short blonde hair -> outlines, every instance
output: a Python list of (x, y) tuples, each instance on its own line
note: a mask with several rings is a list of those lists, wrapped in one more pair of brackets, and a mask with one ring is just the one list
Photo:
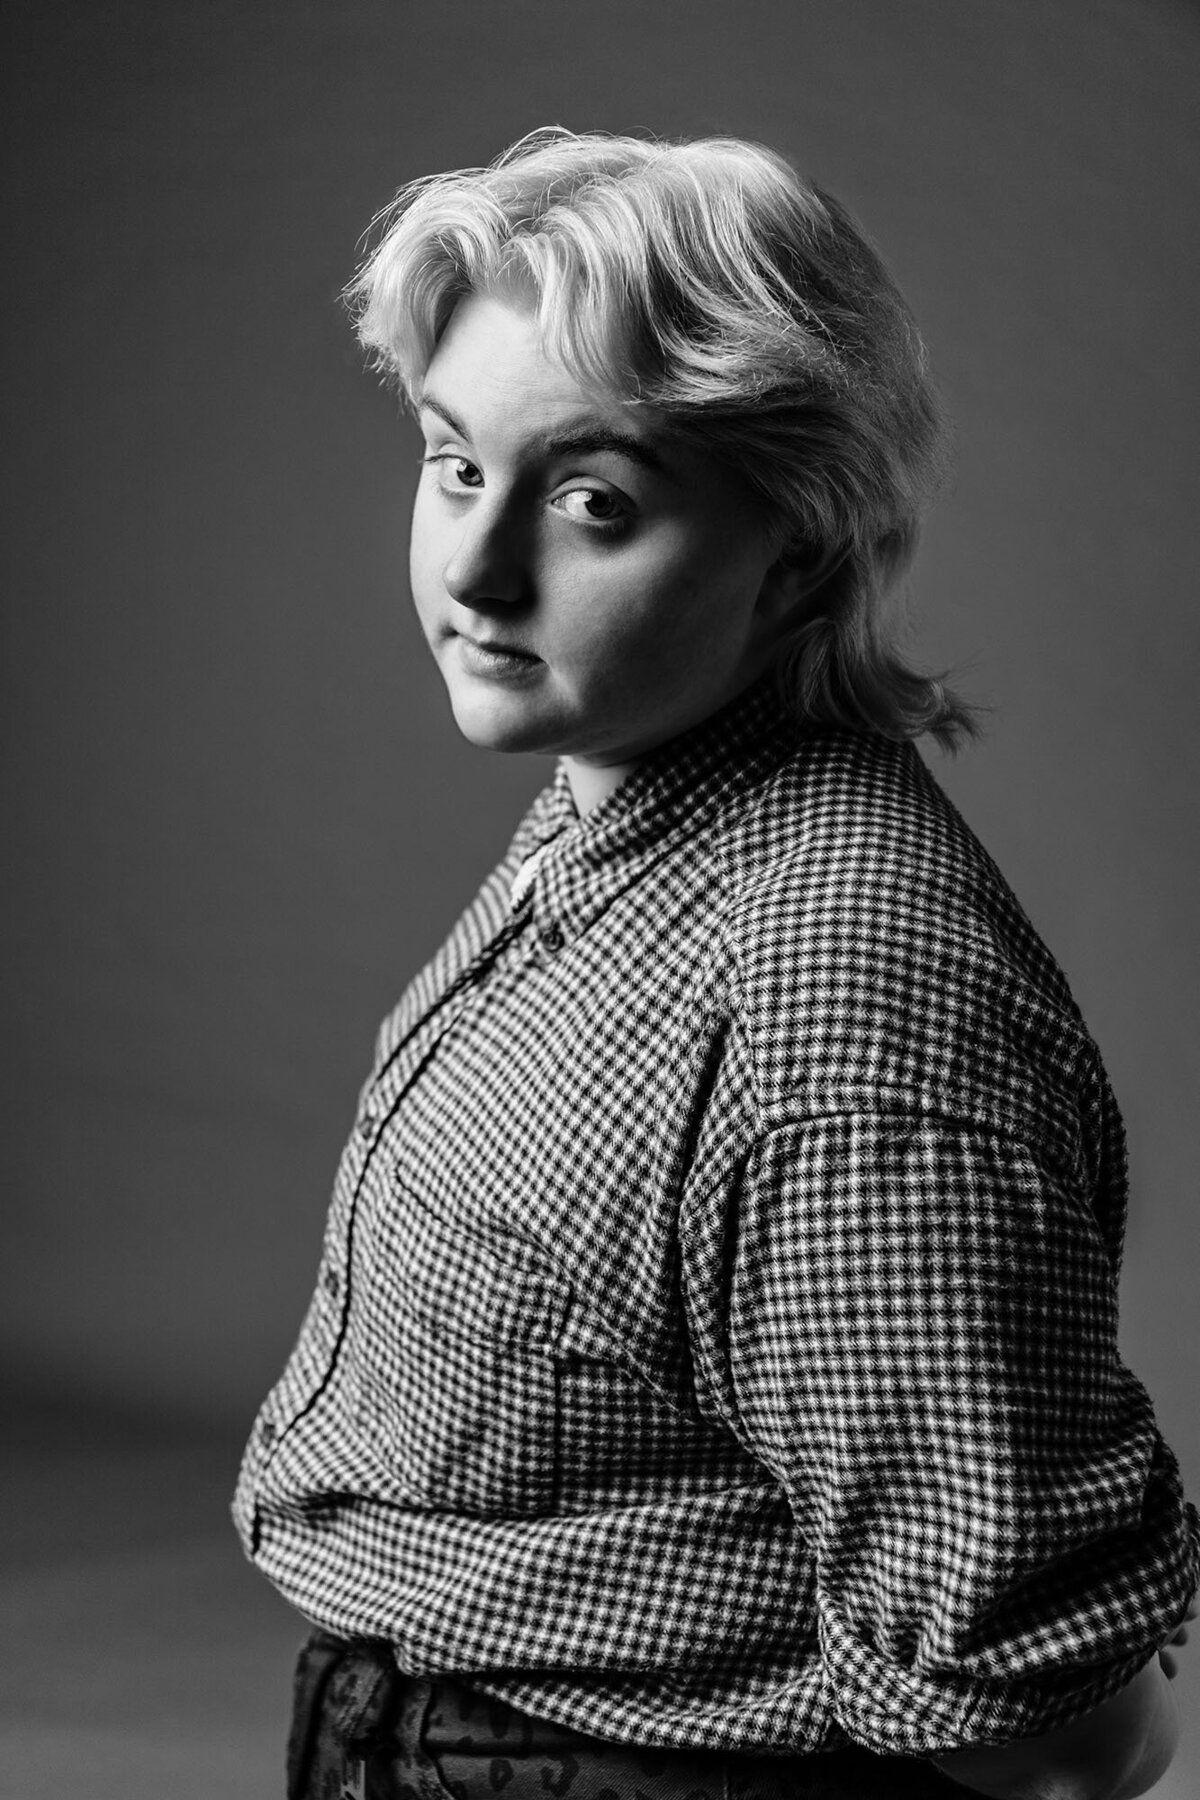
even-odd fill
[(362, 342), (411, 403), (456, 303), (467, 294), (517, 289), (531, 296), (546, 347), (586, 386), (622, 403), (653, 407), (666, 427), (738, 472), (784, 534), (785, 556), (831, 571), (815, 593), (812, 611), (781, 646), (778, 676), (805, 721), (869, 727), (903, 738), (930, 732), (947, 745), (972, 728), (971, 713), (939, 680), (909, 667), (897, 647), (896, 593), (914, 555), (921, 520), (946, 466), (948, 435), (913, 316), (875, 250), (839, 202), (802, 180), (783, 158), (764, 146), (727, 137), (671, 142), (549, 129), (523, 139), (490, 165), (430, 177), (403, 188), (381, 222), (382, 237), (346, 292)]

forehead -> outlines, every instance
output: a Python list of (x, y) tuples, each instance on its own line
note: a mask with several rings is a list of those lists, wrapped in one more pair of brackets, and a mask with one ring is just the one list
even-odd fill
[(427, 425), (439, 419), (477, 453), (516, 466), (547, 463), (569, 456), (619, 455), (655, 482), (664, 503), (674, 510), (730, 519), (757, 538), (776, 529), (739, 471), (709, 452), (693, 435), (681, 436), (661, 412), (644, 405), (631, 405), (586, 385), (544, 346), (532, 303), (482, 292), (459, 301), (413, 398)]
[(413, 398), (419, 407), (428, 403), (434, 411), (450, 409), (466, 423), (502, 422), (512, 429), (527, 427), (532, 431), (569, 422), (602, 426), (649, 444), (663, 441), (669, 435), (663, 420), (645, 407), (630, 406), (587, 385), (544, 346), (533, 306), (515, 297), (472, 294), (458, 302)]

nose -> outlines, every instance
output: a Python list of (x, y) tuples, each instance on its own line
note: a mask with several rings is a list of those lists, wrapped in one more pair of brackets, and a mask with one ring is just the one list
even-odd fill
[(501, 504), (490, 503), (481, 496), (461, 521), (456, 539), (443, 568), (443, 583), (448, 594), (460, 604), (478, 609), (493, 604), (510, 606), (526, 599), (530, 580), (525, 535), (510, 509)]

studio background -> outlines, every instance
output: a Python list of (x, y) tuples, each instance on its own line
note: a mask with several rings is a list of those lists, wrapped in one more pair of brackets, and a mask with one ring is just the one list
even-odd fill
[[(194, 1607), (189, 1666), (135, 1719), (92, 1669), (82, 1740), (30, 1679), (7, 1691), (5, 1741), (28, 1800), (62, 1792), (66, 1756), (81, 1756), (99, 1795), (108, 1764), (179, 1795), (272, 1793), (287, 1674), (267, 1661), (297, 1628), (242, 1568), (221, 1516), (239, 1438), (288, 1351), (314, 1276), (331, 1176), (380, 1018), (500, 853), (549, 764), (492, 758), (461, 743), (408, 608), (404, 544), (419, 440), (368, 375), (337, 302), (369, 220), (405, 179), (490, 157), (533, 126), (751, 135), (777, 146), (854, 208), (884, 250), (922, 322), (958, 428), (958, 472), (922, 547), (913, 593), (922, 654), (991, 708), (985, 740), (955, 761), (927, 753), (1060, 960), (1103, 1051), (1129, 1126), (1133, 1199), (1124, 1282), (1124, 1343), (1199, 1494), (1196, 1301), (1198, 740), (1196, 267), (1200, 197), (1200, 13), (1186, 0), (605, 0), (577, 9), (542, 0), (462, 0), (448, 9), (364, 0), (183, 4), (25, 0), (6, 9), (4, 691), (2, 705), (6, 1065), (2, 1350), (31, 1485), (12, 1506), (26, 1611), (46, 1632), (133, 1621), (123, 1669), (131, 1680), (161, 1610)], [(1195, 1725), (1161, 1797), (1200, 1789), (1200, 1730)], [(1185, 1712), (1200, 1698), (1198, 1671), (1184, 1665)]]

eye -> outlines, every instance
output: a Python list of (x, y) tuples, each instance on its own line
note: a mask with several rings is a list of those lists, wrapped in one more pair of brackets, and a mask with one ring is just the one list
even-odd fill
[(483, 472), (468, 459), (449, 452), (428, 454), (420, 459), (423, 466), (435, 467), (437, 484), (444, 492), (452, 492), (483, 487)]
[(594, 487), (575, 487), (557, 496), (553, 504), (573, 520), (587, 524), (606, 524), (615, 522), (624, 516), (624, 509), (617, 496), (605, 489)]

